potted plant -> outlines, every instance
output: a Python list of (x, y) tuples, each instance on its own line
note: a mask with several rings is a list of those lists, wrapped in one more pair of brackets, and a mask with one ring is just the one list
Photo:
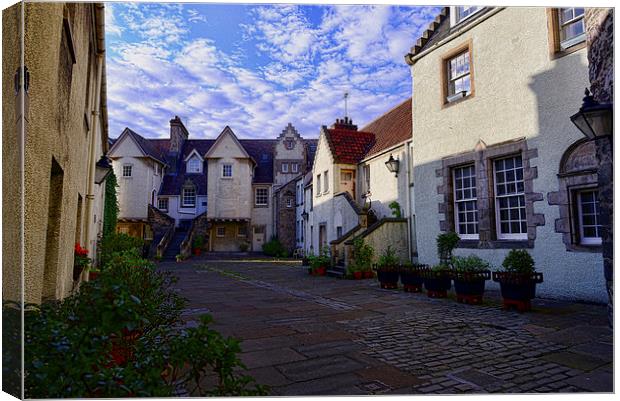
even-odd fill
[(311, 270), (310, 271), (312, 275), (319, 276), (323, 276), (326, 274), (327, 268), (331, 263), (331, 259), (328, 252), (329, 252), (325, 246), (322, 250), (320, 255), (312, 257), (310, 261)]
[(543, 274), (535, 272), (535, 263), (532, 257), (526, 250), (520, 249), (512, 249), (505, 258), (502, 264), (504, 271), (497, 271), (493, 272), (493, 280), (500, 283), (500, 287), (503, 300), (503, 305), (504, 309), (514, 306), (521, 312), (531, 310), (531, 301), (535, 296), (536, 284), (543, 282)]
[(420, 271), (423, 278), (424, 286), (427, 291), (427, 296), (433, 298), (443, 298), (447, 297), (447, 292), (451, 287), (451, 274), (452, 274), (450, 266), (446, 264), (434, 265), (432, 268), (425, 268)]
[(82, 248), (79, 243), (76, 243), (74, 247), (74, 257), (73, 280), (78, 281), (84, 269), (91, 264), (91, 260), (88, 256), (88, 251), (86, 248)]
[(362, 238), (356, 238), (353, 243), (353, 261), (351, 264), (353, 268), (350, 272), (357, 278), (359, 276), (360, 280), (362, 277), (371, 278), (374, 276), (371, 269), (372, 258), (374, 254), (374, 250), (372, 246), (368, 244), (366, 244)]
[(358, 268), (357, 264), (350, 264), (347, 268), (347, 276), (352, 278), (356, 280), (361, 280), (365, 274)]
[(176, 262), (179, 263), (183, 261), (184, 259), (184, 258), (181, 254), (177, 254), (175, 258), (176, 258)]
[(99, 275), (100, 274), (100, 270), (96, 268), (92, 267), (91, 267), (88, 272), (89, 281), (96, 279)]
[(421, 292), (423, 283), (423, 279), (421, 273), (421, 269), (428, 266), (414, 264), (407, 260), (401, 267), (400, 272), (400, 278), (404, 288), (405, 292)]
[(489, 263), (475, 255), (471, 255), (466, 257), (453, 257), (452, 260), (454, 284), (458, 302), (473, 303), (482, 303), (482, 300), (485, 288), (485, 281), (490, 279), (491, 274), (489, 268)]
[(246, 241), (242, 241), (239, 245), (240, 251), (243, 252), (247, 252), (249, 248), (249, 243)]
[(198, 235), (194, 237), (192, 245), (194, 255), (199, 256), (201, 253), (202, 248), (204, 245), (204, 238), (202, 235)]
[(399, 269), (399, 260), (396, 256), (395, 252), (389, 244), (388, 246), (379, 258), (377, 262), (377, 276), (381, 286), (381, 288), (388, 289), (398, 289)]
[(440, 260), (440, 264), (445, 265), (449, 264), (451, 260), (453, 251), (460, 239), (458, 235), (454, 232), (447, 232), (438, 235), (436, 240), (437, 246), (438, 255)]

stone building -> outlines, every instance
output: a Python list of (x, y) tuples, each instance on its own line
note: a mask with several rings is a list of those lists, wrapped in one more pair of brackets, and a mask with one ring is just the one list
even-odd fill
[[(614, 61), (613, 54), (614, 42), (613, 38), (614, 22), (614, 10), (610, 8), (587, 8), (585, 12), (586, 40), (588, 51), (590, 90), (595, 101), (614, 105)], [(607, 287), (608, 297), (609, 321), (613, 326), (613, 149), (613, 132), (609, 132), (609, 137), (596, 140), (596, 148), (598, 163), (599, 198), (602, 235), (602, 249), (604, 265), (604, 273)]]
[(544, 282), (537, 288), (541, 296), (601, 302), (606, 299), (602, 264), (601, 229), (597, 192), (598, 182), (595, 150), (568, 119), (579, 107), (584, 88), (589, 85), (583, 8), (497, 7), (445, 7), (405, 58), (413, 72), (413, 177), (415, 184), (412, 211), (415, 215), (417, 251), (420, 263), (438, 263), (435, 240), (440, 232), (455, 231), (461, 238), (455, 253), (459, 255), (476, 254), (499, 268), (509, 249), (524, 248), (534, 257), (536, 269), (544, 274)]
[[(104, 5), (100, 3), (21, 3), (3, 10), (3, 236), (3, 299), (16, 299), (19, 295), (20, 268), (24, 267), (24, 302), (36, 302), (66, 297), (74, 289), (74, 244), (78, 243), (87, 248), (91, 257), (96, 254), (97, 240), (102, 228), (105, 168), (99, 162), (108, 149), (105, 68)], [(20, 48), (20, 32), (24, 32), (23, 48)], [(20, 25), (23, 6), (25, 26)], [(25, 65), (20, 70), (22, 51)], [(23, 233), (23, 256), (20, 246)]]
[[(198, 233), (207, 238), (206, 248), (210, 251), (236, 252), (246, 248), (253, 251), (262, 251), (262, 245), (276, 235), (291, 253), (295, 247), (295, 178), (304, 172), (313, 155), (311, 151), (316, 141), (302, 138), (290, 123), (275, 140), (239, 139), (230, 127), (226, 127), (215, 139), (190, 139), (189, 132), (178, 116), (170, 121), (170, 138), (163, 139), (145, 138), (127, 127), (116, 140), (109, 153), (119, 181), (119, 222), (117, 230), (152, 241), (151, 251), (162, 242), (169, 228), (175, 229), (180, 240), (188, 240)], [(171, 219), (162, 218), (162, 213)], [(205, 222), (196, 226), (197, 221)]]
[[(411, 99), (408, 99), (359, 130), (347, 116), (330, 127), (322, 127), (312, 170), (312, 178), (305, 182), (304, 228), (305, 252), (317, 254), (324, 248), (328, 248), (335, 264), (342, 267), (347, 264), (353, 240), (361, 238), (374, 247), (375, 256), (379, 256), (390, 244), (402, 260), (410, 260), (416, 255), (412, 244), (413, 222), (409, 213), (411, 175), (409, 166), (412, 131)], [(400, 170), (391, 173), (385, 164), (388, 160), (396, 160)]]

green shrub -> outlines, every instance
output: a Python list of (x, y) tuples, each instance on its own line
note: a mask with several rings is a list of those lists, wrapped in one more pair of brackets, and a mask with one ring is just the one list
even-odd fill
[(440, 263), (440, 264), (432, 266), (431, 269), (433, 271), (438, 272), (442, 272), (446, 271), (447, 272), (451, 271), (451, 267), (449, 265), (442, 263)]
[(133, 237), (123, 233), (113, 233), (103, 237), (100, 241), (99, 249), (100, 255), (100, 263), (101, 267), (106, 268), (112, 258), (116, 255), (124, 253), (126, 251), (135, 251), (139, 254), (141, 253), (144, 242), (142, 239)]
[[(252, 379), (239, 373), (243, 367), (238, 358), (239, 343), (207, 328), (211, 318), (203, 317), (196, 328), (183, 328), (181, 312), (187, 302), (171, 288), (176, 279), (168, 273), (156, 271), (151, 263), (139, 257), (135, 249), (111, 255), (109, 265), (96, 280), (82, 283), (80, 291), (63, 300), (28, 306), (25, 312), (25, 394), (27, 398), (143, 397), (149, 396), (173, 397), (180, 386), (197, 395), (264, 395), (267, 389), (260, 386), (250, 387)], [(213, 373), (217, 383), (209, 387), (199, 386), (199, 380)]]
[(392, 201), (388, 206), (392, 211), (392, 215), (396, 218), (401, 218), (402, 216), (401, 208), (400, 204), (396, 201)]
[(320, 254), (318, 256), (312, 255), (308, 256), (309, 263), (313, 271), (321, 267), (326, 267), (326, 268), (331, 266), (331, 258), (327, 247), (323, 247)]
[(196, 235), (193, 239), (192, 246), (194, 249), (198, 248), (202, 249), (202, 248), (204, 245), (204, 236), (200, 235)]
[(490, 266), (488, 262), (475, 255), (471, 255), (466, 257), (462, 257), (454, 256), (452, 259), (452, 265), (455, 270), (461, 272), (479, 272), (489, 270)]
[(281, 243), (276, 237), (272, 237), (270, 241), (266, 242), (262, 247), (264, 254), (268, 256), (279, 257), (288, 257), (288, 252)]
[(507, 272), (517, 273), (524, 274), (529, 274), (535, 272), (535, 263), (532, 257), (526, 250), (522, 249), (512, 249), (505, 258), (502, 265)]
[(119, 208), (117, 200), (117, 195), (116, 188), (118, 187), (117, 180), (113, 169), (106, 178), (105, 183), (105, 191), (104, 210), (102, 234), (104, 238), (115, 233), (117, 223)]
[(452, 256), (452, 252), (458, 243), (460, 239), (458, 235), (454, 232), (446, 232), (438, 235), (436, 240), (437, 244), (437, 249), (439, 258), (441, 263), (448, 263)]
[(244, 241), (240, 243), (239, 246), (241, 252), (247, 252), (250, 246), (250, 244), (248, 242)]
[(392, 245), (388, 245), (384, 252), (382, 253), (377, 262), (377, 268), (383, 270), (393, 270), (397, 268), (400, 262), (399, 258), (396, 256), (395, 252), (391, 246)]
[(352, 271), (367, 271), (371, 270), (371, 265), (374, 254), (374, 248), (370, 245), (365, 243), (362, 238), (357, 238), (353, 243), (353, 263), (351, 263), (351, 267)]

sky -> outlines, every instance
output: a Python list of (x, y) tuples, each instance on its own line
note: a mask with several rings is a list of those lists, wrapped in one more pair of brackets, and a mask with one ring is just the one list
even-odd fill
[(106, 54), (109, 137), (117, 137), (126, 126), (146, 137), (169, 137), (169, 119), (177, 115), (183, 120), (192, 138), (215, 138), (228, 124), (239, 138), (276, 138), (290, 121), (305, 138), (317, 137), (321, 126), (330, 125), (345, 114), (344, 93), (348, 92), (348, 114), (360, 128), (411, 96), (411, 74), (404, 56), (440, 10), (436, 7), (388, 6), (267, 5), (172, 3), (106, 3)]

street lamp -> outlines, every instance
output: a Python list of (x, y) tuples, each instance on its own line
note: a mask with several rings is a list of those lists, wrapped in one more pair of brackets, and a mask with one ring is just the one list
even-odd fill
[(398, 176), (399, 166), (399, 160), (393, 158), (393, 155), (391, 154), (389, 159), (385, 164), (389, 171), (395, 174), (396, 178)]
[(613, 126), (613, 108), (612, 104), (606, 103), (602, 104), (597, 102), (590, 94), (589, 90), (586, 87), (582, 105), (577, 113), (571, 116), (571, 120), (584, 135), (589, 139), (594, 139), (612, 134)]
[(112, 166), (108, 158), (104, 155), (96, 162), (95, 179), (95, 183), (99, 185), (105, 180), (112, 170)]

